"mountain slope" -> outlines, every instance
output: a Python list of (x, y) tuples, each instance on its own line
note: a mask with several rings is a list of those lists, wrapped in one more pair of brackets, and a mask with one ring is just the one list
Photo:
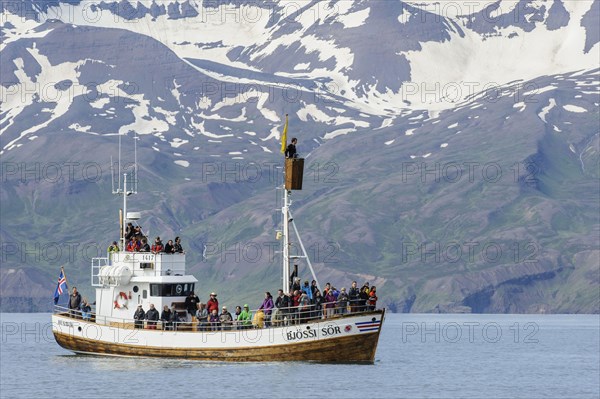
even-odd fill
[[(0, 305), (3, 311), (47, 309), (58, 265), (65, 265), (70, 281), (89, 295), (89, 258), (103, 255), (107, 244), (116, 238), (119, 199), (111, 197), (111, 173), (130, 172), (136, 155), (139, 162), (139, 195), (132, 197), (131, 207), (143, 211), (142, 225), (154, 236), (182, 236), (189, 255), (189, 269), (200, 279), (200, 292), (215, 290), (234, 303), (259, 301), (255, 294), (280, 286), (276, 231), (280, 173), (279, 139), (285, 113), (290, 114), (290, 135), (300, 137), (299, 149), (306, 158), (304, 190), (293, 194), (295, 219), (321, 278), (342, 287), (354, 279), (378, 285), (382, 303), (395, 311), (550, 312), (598, 312), (600, 234), (599, 85), (598, 2), (541, 1), (495, 2), (482, 7), (406, 2), (306, 2), (299, 10), (289, 1), (260, 6), (253, 2), (82, 2), (75, 0), (2, 3), (0, 136), (2, 179), (0, 190), (0, 235), (2, 254)], [(118, 157), (118, 134), (123, 139), (123, 164), (111, 166), (110, 157)], [(301, 265), (302, 278), (309, 277), (305, 265)]]

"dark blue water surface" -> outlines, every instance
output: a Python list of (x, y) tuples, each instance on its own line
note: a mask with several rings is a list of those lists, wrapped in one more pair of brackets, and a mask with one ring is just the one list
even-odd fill
[(350, 365), (295, 363), (224, 363), (161, 359), (100, 357), (75, 355), (59, 347), (52, 336), (49, 314), (0, 314), (2, 333), (0, 356), (0, 398), (66, 397), (77, 398), (182, 398), (186, 397), (205, 398), (255, 397), (264, 398), (298, 398), (311, 397), (339, 399), (406, 398), (600, 398), (600, 315), (433, 315), (387, 314), (374, 365)]

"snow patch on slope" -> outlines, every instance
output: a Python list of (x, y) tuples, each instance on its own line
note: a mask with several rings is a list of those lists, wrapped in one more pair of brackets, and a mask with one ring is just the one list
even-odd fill
[(552, 99), (549, 99), (549, 105), (545, 106), (547, 107), (542, 108), (541, 112), (538, 115), (541, 120), (545, 123), (547, 123), (546, 118), (546, 117), (551, 110), (556, 106), (556, 101), (554, 98), (550, 98)]
[(174, 163), (185, 168), (187, 168), (191, 165), (190, 164), (188, 161), (184, 160), (175, 160)]
[(370, 8), (365, 8), (365, 9), (352, 13), (338, 16), (337, 20), (343, 24), (345, 28), (355, 28), (364, 25), (366, 21), (370, 14)]
[(346, 129), (339, 129), (325, 134), (324, 139), (331, 139), (337, 137), (341, 135), (345, 135), (356, 131), (356, 129), (352, 128), (348, 128)]
[(578, 106), (572, 105), (569, 105), (571, 104), (563, 106), (563, 107), (566, 111), (574, 113), (584, 113), (588, 111), (584, 108)]

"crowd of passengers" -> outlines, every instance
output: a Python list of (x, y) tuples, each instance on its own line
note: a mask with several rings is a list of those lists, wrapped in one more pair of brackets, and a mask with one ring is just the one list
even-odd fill
[[(202, 331), (213, 331), (265, 327), (303, 323), (309, 320), (332, 317), (336, 315), (372, 310), (376, 308), (377, 297), (375, 286), (370, 287), (368, 281), (359, 289), (355, 280), (347, 291), (344, 286), (339, 290), (327, 282), (322, 293), (314, 280), (309, 284), (307, 279), (302, 286), (300, 277), (292, 277), (291, 293), (285, 293), (279, 288), (277, 298), (273, 298), (270, 292), (265, 292), (265, 298), (257, 311), (253, 314), (248, 305), (236, 306), (234, 315), (230, 313), (225, 305), (220, 308), (216, 293), (212, 292), (207, 302), (203, 304), (192, 291), (185, 300), (185, 316), (178, 312), (174, 303), (169, 307), (165, 305), (161, 313), (151, 304), (146, 312), (140, 304), (134, 314), (134, 327), (141, 328), (156, 329), (159, 321), (163, 329), (175, 329), (178, 322), (190, 323)], [(128, 223), (125, 234), (126, 245), (125, 250), (129, 252), (176, 253), (183, 253), (180, 237), (170, 240), (163, 246), (160, 237), (156, 237), (153, 245), (149, 246), (147, 237), (143, 233), (141, 227)], [(120, 250), (116, 240), (108, 249), (109, 255)]]
[(141, 328), (156, 329), (159, 321), (163, 329), (168, 330), (176, 329), (178, 324), (183, 322), (201, 331), (214, 331), (259, 328), (284, 325), (297, 324), (316, 319), (325, 319), (349, 313), (360, 312), (375, 309), (377, 300), (376, 286), (370, 287), (368, 281), (359, 289), (355, 280), (349, 290), (344, 287), (339, 290), (329, 283), (326, 284), (322, 294), (314, 280), (311, 284), (307, 281), (300, 285), (300, 279), (295, 278), (292, 288), (292, 294), (286, 294), (279, 288), (277, 298), (273, 298), (270, 292), (265, 292), (265, 298), (260, 306), (254, 314), (247, 303), (242, 307), (236, 305), (234, 314), (229, 312), (227, 306), (220, 307), (216, 292), (212, 292), (206, 303), (202, 302), (194, 292), (190, 292), (185, 301), (186, 314), (182, 315), (176, 308), (175, 302), (171, 304), (171, 308), (165, 305), (161, 313), (151, 303), (149, 311), (144, 311), (143, 307), (139, 304), (134, 316), (134, 327)]
[[(130, 252), (146, 252), (171, 254), (184, 252), (181, 243), (180, 237), (177, 237), (173, 240), (168, 240), (166, 244), (164, 244), (158, 235), (151, 246), (147, 236), (145, 236), (140, 226), (135, 226), (131, 223), (127, 224), (125, 234), (125, 251)], [(112, 245), (109, 246), (107, 252), (110, 254), (121, 251), (116, 241), (113, 241)]]

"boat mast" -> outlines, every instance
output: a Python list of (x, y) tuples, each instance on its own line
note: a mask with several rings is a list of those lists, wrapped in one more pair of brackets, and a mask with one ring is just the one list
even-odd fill
[(123, 221), (122, 238), (121, 236), (123, 250), (125, 250), (126, 246), (126, 238), (127, 216), (127, 195), (128, 197), (127, 188), (127, 175), (125, 172), (123, 175), (124, 179), (123, 180), (123, 192), (122, 190), (123, 196)]
[[(291, 284), (290, 281), (290, 256), (289, 251), (290, 247), (289, 236), (289, 194), (284, 182), (283, 191), (282, 222), (283, 222), (283, 261), (282, 286), (285, 293), (290, 293)], [(285, 176), (285, 167), (284, 169), (284, 178)]]
[[(283, 170), (283, 204), (281, 209), (283, 230), (282, 233), (282, 262), (282, 266), (283, 270), (282, 275), (282, 288), (285, 293), (290, 293), (292, 282), (290, 279), (290, 264), (292, 259), (305, 259), (309, 268), (313, 278), (316, 282), (318, 288), (321, 289), (313, 267), (290, 210), (292, 203), (291, 198), (292, 190), (302, 190), (302, 185), (303, 175), (304, 159), (300, 158), (285, 158)], [(298, 241), (302, 255), (290, 255), (291, 246), (290, 237), (290, 223), (294, 230), (295, 236)]]
[(138, 137), (136, 132), (134, 139), (134, 162), (132, 174), (132, 191), (127, 191), (127, 173), (123, 173), (123, 187), (121, 190), (121, 181), (119, 173), (121, 172), (121, 134), (119, 134), (119, 146), (118, 153), (119, 157), (118, 162), (118, 170), (117, 174), (118, 178), (118, 188), (115, 190), (113, 165), (111, 156), (111, 177), (113, 190), (112, 193), (116, 195), (123, 195), (123, 207), (122, 214), (119, 218), (122, 227), (120, 240), (122, 249), (125, 250), (126, 244), (126, 230), (128, 218), (127, 213), (127, 196), (134, 194), (137, 194), (137, 141)]

